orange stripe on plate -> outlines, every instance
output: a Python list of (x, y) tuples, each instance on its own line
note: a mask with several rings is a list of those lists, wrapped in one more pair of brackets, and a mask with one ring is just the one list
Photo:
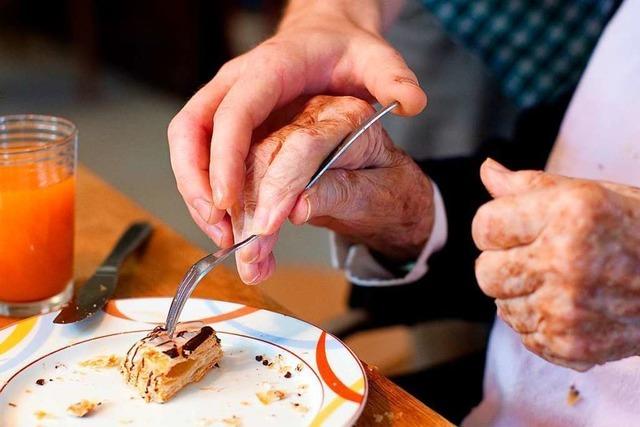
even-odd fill
[(344, 399), (352, 401), (356, 403), (361, 403), (363, 399), (363, 395), (358, 393), (350, 388), (340, 381), (331, 368), (327, 358), (325, 345), (326, 339), (326, 332), (322, 331), (316, 347), (316, 361), (320, 375), (331, 390)]
[(244, 316), (260, 310), (257, 308), (247, 306), (243, 306), (243, 307), (233, 310), (229, 312), (220, 314), (202, 319), (200, 320), (205, 323), (214, 323), (232, 319)]
[[(232, 311), (205, 318), (199, 320), (205, 323), (214, 323), (232, 319), (244, 316), (260, 310), (257, 308), (244, 306)], [(104, 308), (105, 312), (116, 317), (128, 320), (136, 320), (127, 316), (118, 309), (115, 299), (107, 302)], [(145, 322), (148, 323), (155, 323), (153, 322)]]
[[(346, 400), (339, 396), (337, 396), (326, 406), (317, 414), (311, 423), (309, 427), (317, 427), (321, 426), (323, 422), (327, 420), (340, 406), (346, 402)], [(360, 391), (364, 389), (364, 380), (365, 379), (361, 378), (352, 384), (350, 388), (355, 390)]]
[(35, 316), (24, 320), (16, 324), (12, 331), (0, 344), (0, 355), (9, 351), (24, 339), (34, 327), (38, 321), (38, 317)]
[(105, 306), (103, 310), (107, 313), (113, 316), (128, 320), (135, 320), (130, 318), (124, 314), (118, 309), (115, 301), (113, 300), (109, 300)]

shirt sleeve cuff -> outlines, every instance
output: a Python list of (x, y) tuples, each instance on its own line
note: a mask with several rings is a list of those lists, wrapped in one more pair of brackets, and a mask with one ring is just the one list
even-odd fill
[(344, 238), (331, 232), (331, 257), (332, 265), (336, 268), (344, 269), (347, 279), (356, 285), (373, 287), (380, 286), (388, 286), (408, 284), (416, 281), (424, 276), (428, 270), (428, 258), (445, 245), (447, 238), (447, 222), (445, 206), (437, 185), (432, 181), (434, 204), (434, 223), (430, 237), (415, 262), (407, 265), (407, 274), (402, 277), (397, 277), (382, 266), (376, 261), (365, 245), (358, 244), (354, 245)]

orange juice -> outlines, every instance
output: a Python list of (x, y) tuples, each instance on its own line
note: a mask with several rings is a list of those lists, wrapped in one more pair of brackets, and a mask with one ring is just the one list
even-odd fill
[(0, 167), (0, 301), (20, 303), (43, 300), (62, 293), (73, 278), (73, 245), (75, 181), (73, 172), (62, 166), (45, 162)]

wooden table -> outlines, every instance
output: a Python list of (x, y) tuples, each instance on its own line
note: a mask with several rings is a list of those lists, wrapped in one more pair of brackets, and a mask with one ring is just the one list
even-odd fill
[[(195, 247), (171, 229), (83, 167), (79, 167), (78, 177), (75, 260), (75, 275), (77, 283), (83, 283), (93, 272), (130, 222), (143, 219), (150, 221), (154, 226), (154, 232), (142, 258), (125, 266), (115, 297), (120, 298), (150, 296), (171, 296), (183, 274), (191, 264), (204, 255), (203, 251)], [(365, 365), (370, 387), (370, 393), (364, 413), (357, 423), (362, 426), (408, 425), (415, 426), (452, 426), (449, 422), (369, 366)], [(231, 301), (281, 312), (287, 311), (263, 294), (259, 287), (243, 285), (235, 275), (226, 268), (217, 268), (206, 277), (195, 291), (194, 296)], [(4, 327), (17, 319), (0, 318), (0, 327)]]

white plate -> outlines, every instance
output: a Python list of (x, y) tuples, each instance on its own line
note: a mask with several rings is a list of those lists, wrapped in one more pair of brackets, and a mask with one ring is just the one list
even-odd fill
[[(183, 320), (201, 320), (217, 329), (225, 354), (219, 368), (213, 370), (199, 382), (188, 386), (166, 404), (145, 403), (135, 391), (124, 383), (117, 368), (98, 369), (80, 366), (81, 362), (102, 356), (123, 356), (131, 345), (147, 333), (157, 323), (162, 322), (170, 301), (164, 298), (146, 298), (111, 301), (104, 312), (86, 321), (70, 325), (53, 325), (55, 313), (27, 319), (0, 331), (0, 426), (112, 426), (116, 425), (229, 426), (234, 418), (243, 426), (297, 426), (306, 425), (341, 426), (353, 424), (363, 409), (367, 393), (366, 375), (358, 359), (340, 341), (316, 327), (292, 317), (227, 302), (193, 299), (188, 302), (182, 316)], [(68, 406), (83, 399), (103, 402), (92, 414), (84, 418), (76, 418), (65, 413)], [(268, 387), (286, 392), (286, 398), (266, 405), (260, 402), (255, 393)], [(281, 355), (281, 362), (269, 367), (255, 360), (258, 354), (272, 360)], [(290, 379), (285, 377), (284, 371), (291, 371)], [(44, 379), (44, 385), (36, 384), (39, 379)]]

